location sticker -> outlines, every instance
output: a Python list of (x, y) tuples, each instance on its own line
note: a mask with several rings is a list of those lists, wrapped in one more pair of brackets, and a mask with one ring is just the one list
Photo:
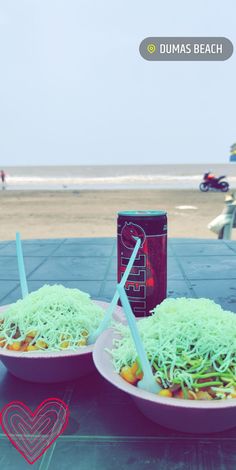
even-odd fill
[(141, 43), (139, 49), (141, 55), (145, 60), (154, 61), (224, 61), (230, 58), (233, 53), (233, 45), (231, 41), (224, 37), (147, 37)]

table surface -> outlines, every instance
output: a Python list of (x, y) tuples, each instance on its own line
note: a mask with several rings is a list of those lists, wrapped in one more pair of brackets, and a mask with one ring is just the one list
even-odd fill
[[(81, 470), (94, 469), (133, 469), (200, 470), (236, 470), (236, 428), (222, 433), (199, 435), (182, 433), (170, 430), (151, 422), (139, 412), (130, 398), (110, 385), (96, 373), (73, 382), (42, 385), (25, 382), (14, 377), (0, 363), (0, 410), (12, 400), (20, 400), (33, 410), (45, 399), (51, 397), (61, 398), (68, 404), (70, 412), (69, 424), (65, 431), (34, 465), (35, 469)], [(75, 287), (89, 292), (92, 298), (108, 301), (112, 298), (116, 284), (116, 240), (112, 238), (81, 238), (77, 239), (23, 240), (23, 247), (29, 290), (36, 290), (44, 284), (60, 283), (68, 287)], [(168, 297), (209, 297), (221, 304), (223, 308), (236, 312), (236, 241), (191, 239), (177, 239), (168, 240)], [(15, 242), (0, 242), (0, 305), (8, 304), (16, 301), (21, 296), (16, 259)], [(14, 448), (5, 435), (0, 433), (0, 467), (6, 469), (26, 469), (29, 465)]]

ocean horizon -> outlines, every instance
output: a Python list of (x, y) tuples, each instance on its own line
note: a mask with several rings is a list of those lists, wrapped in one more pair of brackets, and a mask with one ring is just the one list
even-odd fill
[(205, 164), (183, 164), (173, 165), (169, 164), (155, 165), (89, 165), (67, 166), (63, 165), (47, 166), (7, 166), (3, 168), (6, 174), (6, 190), (103, 190), (126, 189), (198, 189), (203, 175), (207, 171), (212, 171), (216, 176), (225, 175), (230, 185), (230, 189), (236, 189), (236, 163), (217, 164), (207, 163)]

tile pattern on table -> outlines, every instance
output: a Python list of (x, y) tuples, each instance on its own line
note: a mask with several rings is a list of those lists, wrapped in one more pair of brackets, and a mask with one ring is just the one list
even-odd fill
[(107, 281), (116, 281), (117, 279), (117, 258), (114, 256), (112, 256), (110, 262), (109, 269), (106, 278)]
[[(236, 466), (236, 441), (235, 439), (231, 440), (223, 439), (225, 440), (220, 440), (215, 443), (215, 444), (217, 448), (215, 452), (215, 461), (216, 467), (213, 467), (213, 468), (225, 470), (235, 470)], [(206, 442), (205, 447), (203, 444), (202, 447), (204, 446), (204, 461), (206, 465), (206, 469), (207, 468), (207, 464), (209, 461), (209, 450)], [(214, 457), (213, 451), (212, 453), (212, 457)]]
[(88, 466), (88, 454), (89, 456), (89, 468), (92, 470), (98, 469), (111, 470), (127, 469), (134, 468), (140, 470), (146, 469), (181, 470), (235, 470), (236, 464), (236, 455), (235, 448), (236, 442), (216, 440), (211, 441), (207, 438), (205, 442), (200, 438), (192, 439), (185, 438), (175, 440), (170, 438), (164, 442), (159, 438), (149, 440), (141, 439), (131, 439), (109, 440), (109, 437), (99, 440), (98, 436), (91, 436), (91, 439), (82, 439), (77, 441), (71, 440), (63, 441), (63, 438), (58, 440), (54, 454), (52, 458), (50, 469), (57, 468), (61, 470), (68, 468), (75, 469), (79, 460), (81, 470), (87, 470)]
[(5, 295), (0, 301), (0, 305), (3, 306), (8, 305), (14, 303), (19, 300), (22, 296), (21, 290), (18, 283), (17, 285), (16, 283), (17, 287)]
[(111, 256), (112, 252), (113, 246), (112, 244), (106, 244), (102, 245), (101, 243), (97, 244), (94, 241), (94, 244), (90, 243), (86, 244), (86, 243), (79, 244), (79, 243), (62, 244), (53, 252), (52, 256), (63, 256), (96, 257), (107, 257)]
[[(15, 448), (11, 442), (10, 442), (6, 436), (2, 437), (0, 437), (0, 468), (6, 470), (25, 470), (29, 468), (29, 464), (27, 462), (22, 456)], [(41, 467), (41, 459), (37, 460), (33, 465), (34, 470), (39, 470)], [(59, 470), (59, 466), (58, 469)]]
[(193, 257), (198, 256), (206, 256), (206, 258), (209, 256), (228, 256), (232, 255), (232, 249), (227, 244), (223, 243), (216, 244), (206, 243), (201, 243), (195, 242), (197, 243), (180, 243), (172, 245), (172, 249), (176, 257), (180, 257), (191, 256)]
[(8, 245), (12, 244), (14, 242), (8, 241), (1, 241), (0, 239), (0, 250), (4, 248)]
[(100, 237), (98, 238), (94, 237), (88, 238), (90, 237), (86, 238), (68, 238), (64, 240), (64, 244), (71, 244), (78, 243), (79, 245), (82, 244), (96, 244), (97, 246), (102, 245), (114, 245), (116, 242), (116, 238), (114, 237)]
[(102, 442), (97, 442), (95, 438), (85, 441), (69, 441), (63, 442), (63, 439), (58, 440), (54, 454), (52, 458), (50, 469), (57, 468), (61, 470), (66, 470), (67, 468), (76, 469), (76, 465), (79, 461), (79, 470), (88, 470), (88, 454), (89, 456), (89, 468), (92, 470), (99, 469), (108, 470), (133, 469), (137, 470), (150, 469), (156, 469), (187, 470), (191, 469), (196, 470), (201, 470), (197, 463), (197, 459), (196, 450), (193, 443), (188, 441), (183, 442), (180, 449), (179, 443), (173, 442), (169, 442), (163, 447), (163, 442), (154, 439), (150, 442), (145, 440), (136, 440), (109, 441), (108, 437)]
[(56, 397), (61, 399), (66, 402), (70, 399), (72, 383), (70, 382), (64, 382), (48, 384), (28, 382), (20, 379), (9, 373), (4, 365), (0, 361), (0, 410), (9, 402), (17, 400), (24, 402), (30, 409), (35, 409), (44, 399)]
[[(6, 256), (0, 256), (0, 282), (1, 280), (18, 281), (19, 279), (17, 261), (16, 257), (10, 256), (12, 257)], [(29, 279), (30, 274), (45, 260), (45, 259), (46, 258), (34, 256), (36, 257), (29, 257), (25, 256), (24, 259), (26, 274)]]
[[(60, 247), (61, 243), (50, 243), (44, 242), (38, 243), (40, 242), (30, 243), (22, 242), (22, 249), (24, 257), (27, 256), (31, 256), (46, 257), (52, 255), (57, 248)], [(11, 243), (0, 249), (0, 256), (12, 256), (16, 257), (16, 247), (15, 243)]]
[(196, 295), (194, 291), (190, 285), (184, 280), (168, 280), (167, 285), (167, 297), (173, 298), (180, 297), (196, 297)]
[(87, 257), (88, 258), (76, 257), (52, 257), (44, 261), (39, 268), (34, 271), (33, 274), (29, 276), (29, 280), (45, 280), (43, 281), (53, 280), (57, 279), (58, 281), (71, 280), (86, 280), (90, 281), (97, 280), (103, 280), (106, 272), (107, 265), (109, 261), (109, 258), (96, 258), (98, 259)]
[(225, 279), (227, 280), (236, 279), (236, 256), (212, 256), (208, 258), (200, 256), (196, 257), (189, 257), (185, 257), (179, 258), (184, 274), (189, 280), (206, 279)]
[(169, 257), (167, 260), (167, 276), (169, 281), (176, 280), (183, 280), (184, 278), (184, 276), (180, 266), (181, 266), (180, 262), (174, 257)]
[(213, 300), (221, 305), (223, 309), (230, 310), (236, 313), (236, 276), (235, 279), (227, 280), (206, 280), (208, 281), (199, 280), (191, 281), (192, 287), (195, 293), (198, 298), (203, 297), (207, 297)]
[(179, 238), (171, 237), (173, 238), (169, 238), (168, 241), (172, 247), (173, 246), (179, 244), (201, 244), (203, 243), (204, 244), (208, 243), (215, 244), (217, 245), (226, 243), (226, 241), (225, 240), (211, 239), (210, 238), (208, 239), (202, 238), (204, 239), (198, 238), (193, 238), (177, 237)]
[(225, 241), (225, 242), (230, 249), (236, 253), (236, 241)]
[(105, 300), (109, 301), (112, 299), (116, 289), (117, 283), (116, 279), (112, 280), (106, 280), (104, 284), (103, 288), (100, 293), (101, 298)]
[[(18, 281), (0, 280), (0, 305), (5, 305), (4, 298), (8, 298), (11, 294), (13, 292), (16, 290), (18, 290), (18, 285), (19, 285)], [(9, 299), (8, 302), (9, 304)]]
[(169, 257), (174, 256), (174, 251), (172, 246), (169, 242), (168, 240), (167, 247), (167, 256)]
[[(60, 245), (60, 244), (65, 242), (66, 239), (64, 238), (49, 238), (45, 239), (30, 239), (22, 240), (22, 243), (26, 245), (31, 244), (39, 243), (39, 244), (43, 243), (50, 244), (56, 244)], [(15, 243), (15, 241), (12, 241), (12, 243)]]

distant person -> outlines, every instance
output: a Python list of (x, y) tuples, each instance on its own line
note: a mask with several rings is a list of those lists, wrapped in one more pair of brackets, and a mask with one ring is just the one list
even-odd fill
[(2, 185), (2, 189), (6, 189), (5, 188), (6, 175), (3, 169), (2, 171), (1, 169), (0, 174)]

